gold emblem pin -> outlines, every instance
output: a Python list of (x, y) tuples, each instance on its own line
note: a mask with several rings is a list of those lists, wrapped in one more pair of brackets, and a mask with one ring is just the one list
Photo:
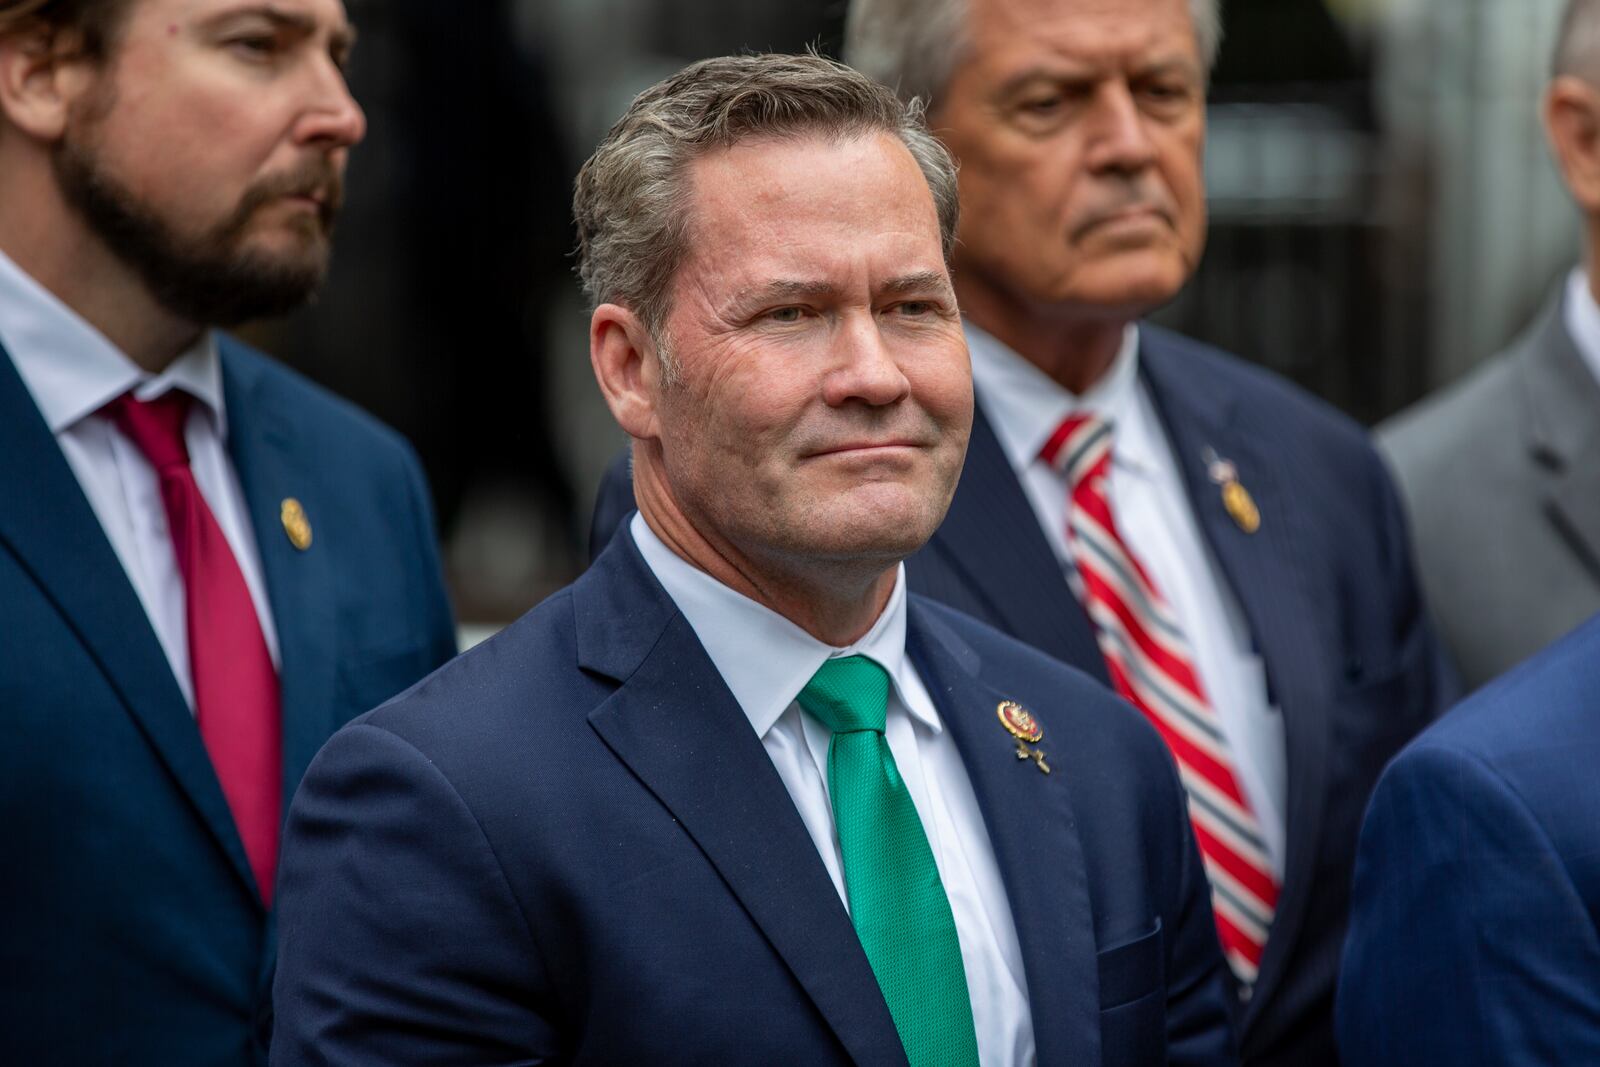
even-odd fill
[(1032, 759), (1042, 773), (1049, 774), (1051, 769), (1045, 759), (1045, 753), (1035, 747), (1030, 747), (1042, 739), (1042, 729), (1032, 715), (1019, 704), (1013, 701), (1002, 701), (997, 708), (997, 715), (1002, 725), (1016, 741), (1016, 757), (1020, 760)]
[(1239, 481), (1236, 465), (1231, 461), (1220, 456), (1212, 448), (1206, 447), (1201, 455), (1206, 467), (1207, 476), (1220, 487), (1223, 507), (1238, 527), (1246, 534), (1253, 534), (1259, 529), (1261, 522), (1259, 510), (1250, 494)]
[(1240, 529), (1247, 534), (1253, 534), (1259, 529), (1261, 521), (1259, 510), (1250, 494), (1239, 481), (1234, 480), (1223, 483), (1221, 491), (1222, 501), (1225, 509)]
[(304, 551), (310, 547), (313, 538), (311, 526), (302, 506), (297, 499), (291, 497), (283, 500), (280, 509), (280, 518), (288, 539), (297, 550)]

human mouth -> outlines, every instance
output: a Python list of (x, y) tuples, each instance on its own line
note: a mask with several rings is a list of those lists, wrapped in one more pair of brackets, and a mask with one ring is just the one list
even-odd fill
[(887, 456), (894, 453), (911, 451), (924, 447), (920, 442), (903, 439), (891, 439), (879, 441), (849, 441), (831, 445), (811, 451), (805, 458)]
[(1124, 207), (1108, 212), (1098, 213), (1079, 225), (1074, 232), (1074, 237), (1081, 237), (1095, 231), (1139, 231), (1157, 228), (1168, 228), (1171, 224), (1169, 214), (1159, 206), (1141, 204)]

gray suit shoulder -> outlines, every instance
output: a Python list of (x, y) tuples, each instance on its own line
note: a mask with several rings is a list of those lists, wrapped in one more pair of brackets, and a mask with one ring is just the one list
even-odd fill
[(1500, 352), (1459, 381), (1426, 398), (1378, 426), (1375, 434), (1378, 446), (1394, 470), (1409, 502), (1443, 492), (1464, 477), (1480, 477), (1485, 458), (1502, 454), (1518, 435), (1521, 405), (1514, 349)]

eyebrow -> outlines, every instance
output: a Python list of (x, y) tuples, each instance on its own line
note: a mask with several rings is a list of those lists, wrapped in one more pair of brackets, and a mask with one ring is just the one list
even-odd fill
[[(217, 14), (207, 21), (215, 24), (238, 18), (259, 17), (268, 20), (281, 29), (287, 29), (303, 36), (315, 36), (319, 23), (313, 16), (287, 10), (268, 3), (240, 7)], [(330, 31), (330, 45), (336, 50), (347, 52), (355, 46), (357, 34), (355, 28), (346, 22)]]
[[(1099, 65), (1069, 65), (1032, 66), (1005, 80), (996, 91), (996, 98), (1009, 98), (1034, 83), (1065, 83), (1078, 85), (1096, 82), (1107, 75), (1108, 68)], [(1199, 63), (1179, 55), (1168, 55), (1138, 66), (1133, 71), (1125, 72), (1119, 67), (1109, 68), (1112, 74), (1125, 73), (1135, 78), (1152, 77), (1174, 72), (1197, 77), (1201, 74)]]
[[(770, 300), (814, 299), (838, 296), (842, 290), (830, 281), (794, 279), (780, 279), (738, 291), (736, 300), (740, 304), (763, 303)], [(915, 272), (890, 279), (877, 288), (878, 295), (895, 296), (932, 290), (947, 293), (950, 289), (948, 275), (939, 271), (930, 270)]]

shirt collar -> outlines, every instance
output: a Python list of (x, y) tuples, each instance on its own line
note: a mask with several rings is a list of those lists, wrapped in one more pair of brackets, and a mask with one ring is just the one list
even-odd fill
[(646, 562), (688, 622), (757, 734), (763, 738), (827, 659), (853, 655), (868, 657), (885, 669), (911, 715), (937, 733), (942, 727), (936, 715), (906, 698), (905, 672), (912, 668), (905, 654), (906, 600), (904, 566), (899, 565), (889, 603), (867, 634), (849, 647), (837, 648), (819, 641), (786, 618), (730, 588), (678, 556), (662, 542), (639, 513), (634, 515), (629, 530)]
[(1564, 324), (1584, 362), (1596, 379), (1600, 381), (1600, 310), (1591, 291), (1587, 274), (1581, 266), (1572, 270), (1568, 276), (1563, 311)]
[(150, 400), (177, 387), (201, 402), (213, 414), (219, 435), (225, 439), (226, 428), (220, 360), (214, 334), (208, 330), (158, 376), (141, 369), (113, 343), (0, 251), (0, 339), (53, 434), (59, 435), (130, 389), (142, 400)]
[(1085, 410), (1114, 426), (1113, 464), (1147, 470), (1154, 464), (1144, 432), (1132, 432), (1141, 416), (1138, 400), (1138, 324), (1128, 323), (1119, 349), (1108, 371), (1083, 394), (1074, 394), (991, 335), (965, 319), (964, 324), (971, 357), (976, 397), (1014, 468), (1020, 472), (1038, 460), (1044, 446), (1066, 416)]

